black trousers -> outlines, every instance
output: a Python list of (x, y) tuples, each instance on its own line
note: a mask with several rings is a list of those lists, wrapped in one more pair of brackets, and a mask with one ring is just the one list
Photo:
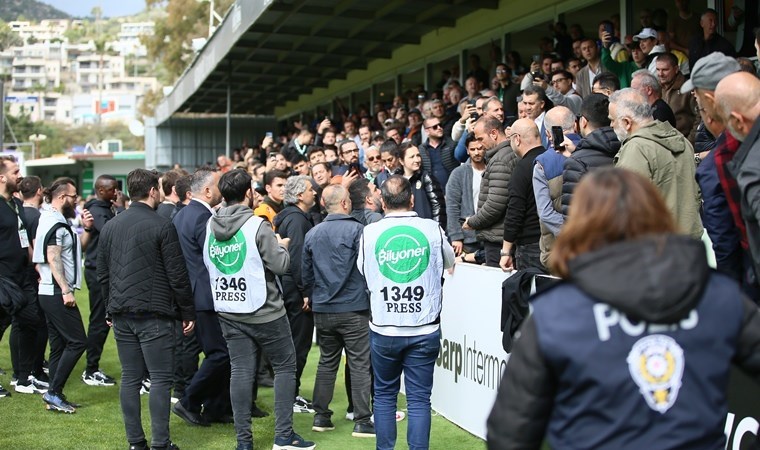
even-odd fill
[(181, 322), (178, 322), (175, 332), (175, 349), (173, 387), (173, 396), (177, 398), (182, 398), (193, 377), (198, 370), (199, 356), (202, 350), (195, 336), (195, 333), (185, 336), (182, 329)]
[(49, 364), (50, 390), (56, 393), (61, 393), (70, 375), (86, 348), (86, 336), (80, 312), (78, 306), (72, 307), (65, 306), (61, 294), (51, 296), (39, 295), (40, 306), (44, 309), (47, 320), (50, 343), (50, 359)]
[(89, 300), (90, 312), (89, 323), (87, 332), (86, 357), (87, 362), (86, 367), (86, 372), (91, 373), (97, 371), (103, 350), (110, 328), (105, 321), (106, 313), (105, 303), (102, 296), (101, 287), (97, 280), (97, 272), (95, 268), (85, 268), (85, 280), (89, 290)]
[(299, 395), (302, 374), (306, 364), (308, 356), (312, 343), (314, 331), (314, 321), (312, 311), (306, 312), (302, 309), (304, 300), (293, 279), (287, 276), (282, 279), (283, 291), (283, 298), (291, 331), (294, 346), (296, 355), (296, 395)]
[(42, 361), (38, 358), (39, 348), (39, 329), (45, 327), (45, 323), (41, 321), (40, 306), (35, 285), (26, 273), (19, 276), (16, 281), (22, 290), (27, 301), (26, 306), (12, 315), (11, 320), (12, 326), (10, 334), (10, 340), (11, 358), (13, 369), (19, 380), (25, 380), (35, 372), (35, 362), (39, 359), (40, 371)]
[(192, 412), (200, 413), (201, 411), (211, 419), (232, 414), (229, 389), (231, 372), (229, 354), (217, 315), (214, 311), (196, 311), (196, 321), (195, 334), (197, 341), (206, 356), (185, 391), (185, 396), (180, 400), (185, 408)]
[(483, 247), (485, 251), (485, 265), (489, 267), (494, 267), (498, 268), (501, 256), (500, 257), (500, 252), (502, 249), (502, 243), (494, 243), (485, 241), (483, 243)]

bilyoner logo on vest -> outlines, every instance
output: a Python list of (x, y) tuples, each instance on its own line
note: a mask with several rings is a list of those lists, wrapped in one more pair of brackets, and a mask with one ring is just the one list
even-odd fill
[(378, 239), (375, 248), (375, 252), (381, 274), (392, 281), (398, 283), (408, 283), (420, 277), (428, 267), (430, 256), (430, 245), (424, 234), (416, 228), (408, 226), (398, 226), (389, 229), (382, 233)]
[(239, 272), (242, 268), (246, 258), (247, 247), (245, 238), (241, 230), (239, 230), (230, 240), (224, 241), (218, 241), (212, 233), (209, 239), (208, 249), (210, 260), (219, 271), (227, 276)]

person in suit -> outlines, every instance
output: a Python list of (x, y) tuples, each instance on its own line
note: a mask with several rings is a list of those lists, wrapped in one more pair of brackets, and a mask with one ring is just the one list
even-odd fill
[(230, 370), (229, 354), (214, 307), (208, 272), (203, 262), (202, 246), (205, 239), (206, 225), (213, 212), (213, 208), (221, 202), (222, 197), (218, 187), (220, 174), (214, 170), (200, 169), (192, 175), (191, 182), (192, 201), (173, 218), (191, 282), (196, 312), (196, 338), (205, 356), (200, 367), (193, 377), (182, 398), (173, 406), (172, 411), (191, 425), (208, 426), (210, 422), (231, 422), (231, 404), (229, 394)]

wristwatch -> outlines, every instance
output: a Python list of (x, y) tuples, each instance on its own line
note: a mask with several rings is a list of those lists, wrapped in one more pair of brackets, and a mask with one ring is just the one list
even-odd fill
[(502, 248), (499, 253), (501, 257), (507, 256), (511, 256), (510, 253), (511, 252), (505, 252)]
[(695, 153), (694, 156), (694, 160), (696, 165), (698, 165), (702, 162), (702, 158), (699, 155), (699, 153)]

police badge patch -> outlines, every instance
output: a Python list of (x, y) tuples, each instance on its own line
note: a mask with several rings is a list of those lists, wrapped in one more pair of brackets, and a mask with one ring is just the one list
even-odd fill
[(672, 407), (676, 400), (681, 384), (684, 367), (684, 357), (683, 350), (673, 338), (663, 335), (651, 335), (638, 340), (633, 346), (627, 358), (630, 373), (649, 407), (663, 414)]

